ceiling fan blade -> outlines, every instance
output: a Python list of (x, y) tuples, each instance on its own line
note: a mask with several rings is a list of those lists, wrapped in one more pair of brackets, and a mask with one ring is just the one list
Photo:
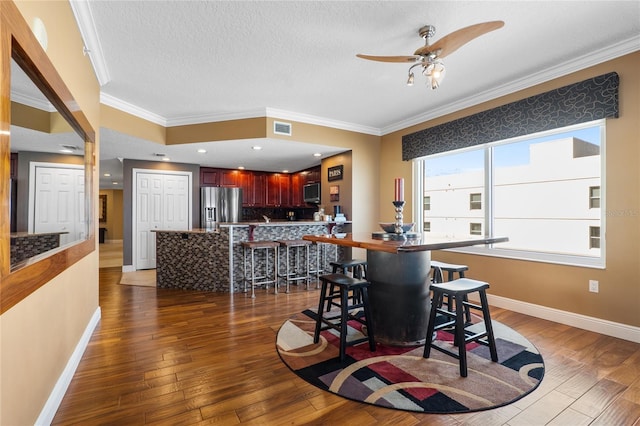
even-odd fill
[(385, 62), (394, 62), (409, 63), (418, 61), (420, 58), (420, 56), (375, 56), (369, 55), (357, 54), (356, 56), (360, 58), (374, 61)]
[(451, 54), (465, 44), (484, 34), (498, 29), (504, 26), (504, 21), (491, 21), (489, 22), (481, 23), (462, 28), (447, 35), (430, 45), (421, 47), (415, 51), (414, 55), (428, 55), (429, 53), (438, 51), (437, 56), (441, 58)]

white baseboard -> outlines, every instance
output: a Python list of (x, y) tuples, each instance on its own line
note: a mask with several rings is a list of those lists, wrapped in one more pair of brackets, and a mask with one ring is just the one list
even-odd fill
[(122, 272), (135, 272), (136, 270), (134, 266), (132, 265), (123, 265), (122, 268)]
[(640, 343), (640, 327), (636, 327), (597, 318), (587, 316), (529, 303), (488, 294), (487, 296), (490, 305), (532, 316), (602, 334), (638, 343)]
[(65, 394), (82, 357), (92, 335), (101, 317), (101, 309), (98, 307), (87, 325), (83, 334), (52, 391), (34, 425), (50, 425), (56, 413)]

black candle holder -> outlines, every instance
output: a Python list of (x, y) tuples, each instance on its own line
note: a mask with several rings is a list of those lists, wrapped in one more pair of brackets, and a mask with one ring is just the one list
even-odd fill
[(404, 234), (403, 225), (403, 210), (405, 203), (404, 201), (393, 201), (393, 205), (395, 206), (395, 233), (398, 234)]

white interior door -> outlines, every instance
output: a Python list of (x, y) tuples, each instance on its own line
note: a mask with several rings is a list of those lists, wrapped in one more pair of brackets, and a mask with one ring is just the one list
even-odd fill
[(61, 245), (86, 238), (86, 230), (84, 206), (84, 170), (82, 166), (71, 165), (60, 167), (55, 167), (43, 164), (33, 163), (31, 170), (31, 179), (33, 188), (31, 192), (29, 212), (29, 232), (37, 233), (58, 232), (64, 232), (59, 236)]
[(189, 195), (191, 194), (190, 189), (188, 176), (182, 175), (166, 175), (164, 183), (163, 204), (165, 206), (164, 225), (164, 229), (171, 230), (184, 230), (189, 228), (190, 208)]
[(133, 241), (134, 265), (135, 270), (156, 268), (156, 253), (155, 234), (152, 230), (187, 230), (191, 228), (191, 174), (187, 172), (157, 172), (150, 170), (134, 170), (135, 198), (134, 213), (134, 237)]
[(162, 228), (162, 207), (163, 175), (143, 173), (137, 173), (136, 186), (137, 190), (136, 197), (136, 242), (135, 253), (136, 269), (146, 269), (155, 268), (156, 257), (155, 254), (155, 235), (152, 230)]

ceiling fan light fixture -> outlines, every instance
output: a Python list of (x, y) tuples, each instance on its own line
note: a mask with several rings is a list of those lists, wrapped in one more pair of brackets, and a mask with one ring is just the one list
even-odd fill
[(413, 72), (409, 72), (409, 74), (407, 82), (407, 86), (413, 86), (414, 82), (414, 76)]
[(420, 37), (424, 39), (425, 45), (419, 48), (411, 55), (382, 56), (358, 54), (356, 56), (363, 59), (381, 62), (410, 63), (416, 63), (408, 69), (409, 76), (406, 84), (412, 87), (414, 78), (412, 71), (413, 66), (423, 66), (422, 72), (431, 88), (433, 90), (437, 89), (444, 78), (445, 72), (445, 68), (441, 61), (442, 58), (452, 53), (464, 45), (485, 34), (503, 27), (504, 21), (491, 21), (472, 25), (458, 30), (443, 37), (434, 43), (430, 43), (430, 38), (435, 35), (435, 27), (431, 25), (427, 25), (420, 28), (418, 32)]
[(437, 89), (444, 78), (446, 73), (446, 70), (443, 63), (437, 60), (424, 67), (423, 74), (426, 77), (427, 81), (431, 88), (433, 90)]

